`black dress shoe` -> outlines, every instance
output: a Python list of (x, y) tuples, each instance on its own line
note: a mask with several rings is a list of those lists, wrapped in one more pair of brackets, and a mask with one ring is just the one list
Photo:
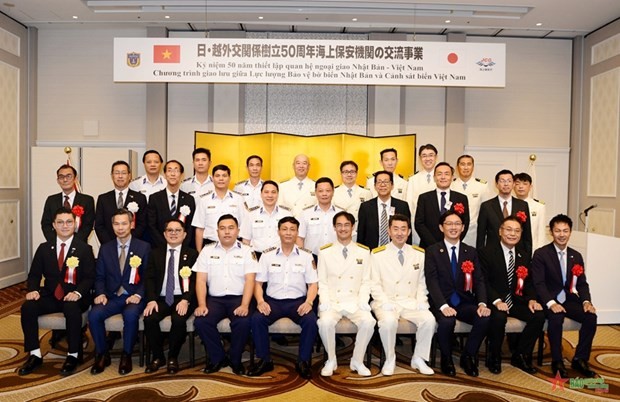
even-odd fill
[(523, 354), (517, 353), (512, 356), (511, 361), (511, 365), (520, 369), (525, 372), (529, 374), (534, 374), (538, 371), (531, 364), (528, 358)]
[(203, 371), (207, 374), (217, 372), (221, 370), (223, 368), (228, 366), (229, 364), (227, 361), (227, 359), (223, 359), (223, 360), (215, 364), (214, 364), (210, 362), (208, 363)]
[(91, 374), (98, 374), (104, 371), (105, 367), (109, 367), (111, 363), (111, 359), (109, 353), (105, 353), (103, 354), (97, 354), (95, 357), (95, 361), (92, 367), (91, 368)]
[(65, 376), (66, 376), (70, 375), (74, 373), (79, 363), (78, 358), (76, 357), (71, 356), (67, 356), (67, 357), (61, 369), (60, 374), (60, 375)]
[(565, 367), (563, 361), (553, 361), (552, 364), (552, 373), (554, 377), (559, 373), (560, 377), (563, 378), (569, 378), (568, 372)]
[(259, 376), (274, 369), (274, 365), (272, 361), (268, 361), (261, 359), (247, 372), (248, 377), (249, 376)]
[(476, 377), (479, 375), (478, 368), (476, 364), (475, 359), (471, 356), (467, 354), (463, 354), (461, 357), (460, 361), (460, 365), (468, 376)]
[(583, 359), (573, 359), (571, 365), (572, 369), (573, 369), (579, 372), (585, 377), (592, 378), (596, 376), (596, 373), (589, 368), (589, 365), (587, 361)]
[(154, 359), (147, 365), (145, 369), (145, 373), (152, 373), (156, 372), (160, 368), (167, 364), (166, 363), (164, 358), (159, 357)]
[[(170, 374), (174, 374), (178, 373), (179, 369), (179, 364), (177, 358), (169, 358), (167, 364), (167, 373)], [(163, 366), (163, 361), (162, 364)]]
[(296, 363), (296, 370), (302, 378), (307, 379), (311, 379), (312, 377), (312, 373), (309, 362), (303, 361)]
[(446, 359), (442, 358), (441, 361), (441, 372), (445, 375), (453, 377), (456, 376), (456, 372), (455, 367), (451, 359)]
[(36, 369), (42, 365), (42, 358), (39, 357), (34, 355), (30, 355), (26, 362), (19, 368), (18, 373), (19, 376), (27, 375), (31, 373)]
[(245, 375), (246, 373), (246, 371), (242, 363), (236, 364), (232, 364), (232, 362), (230, 366), (234, 374), (239, 375)]
[(121, 356), (118, 373), (122, 375), (126, 375), (132, 371), (132, 361), (131, 354), (126, 354), (128, 353), (123, 352)]
[(490, 356), (487, 361), (486, 365), (491, 373), (496, 374), (500, 374), (501, 372), (501, 358), (494, 356)]

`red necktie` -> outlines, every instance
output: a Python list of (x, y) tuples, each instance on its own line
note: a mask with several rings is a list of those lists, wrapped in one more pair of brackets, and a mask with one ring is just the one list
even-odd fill
[[(64, 264), (65, 254), (65, 243), (61, 243), (60, 247), (61, 246), (58, 257), (58, 268), (61, 272)], [(59, 282), (54, 292), (54, 296), (55, 296), (57, 300), (62, 300), (64, 296), (64, 292), (62, 287), (61, 282)]]

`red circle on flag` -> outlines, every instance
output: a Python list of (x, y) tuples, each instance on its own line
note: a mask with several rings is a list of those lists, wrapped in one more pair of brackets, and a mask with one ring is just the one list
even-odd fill
[(456, 63), (458, 60), (458, 55), (454, 53), (450, 53), (447, 58), (448, 62), (452, 64)]

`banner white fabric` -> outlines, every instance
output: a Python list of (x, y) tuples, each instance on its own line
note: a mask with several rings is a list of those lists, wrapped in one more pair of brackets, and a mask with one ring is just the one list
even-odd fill
[(453, 42), (297, 40), (281, 39), (133, 38), (114, 38), (114, 82), (171, 82), (224, 83), (391, 85), (477, 87), (504, 87), (506, 65), (505, 44)]

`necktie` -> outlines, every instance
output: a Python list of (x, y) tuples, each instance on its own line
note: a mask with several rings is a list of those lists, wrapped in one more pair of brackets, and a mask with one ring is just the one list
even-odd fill
[(402, 267), (403, 264), (404, 266), (404, 257), (403, 250), (399, 250), (398, 253), (398, 259)]
[(119, 210), (120, 209), (124, 207), (124, 203), (123, 192), (121, 191), (118, 196), (117, 202), (117, 206)]
[(63, 207), (67, 209), (71, 209), (71, 206), (69, 201), (69, 197), (68, 195), (64, 195), (64, 200)]
[[(65, 256), (65, 248), (66, 244), (61, 242), (60, 249), (58, 256), (58, 268), (61, 272), (64, 264)], [(62, 278), (57, 285), (57, 286), (54, 292), (54, 295), (57, 300), (62, 300), (64, 296), (64, 291), (61, 284), (62, 280)]]
[(467, 183), (464, 182), (463, 185), (463, 190), (466, 190), (467, 186)]
[(514, 279), (514, 271), (515, 263), (513, 251), (509, 249), (509, 258), (507, 270), (507, 275), (509, 292), (506, 296), (506, 303), (509, 309), (513, 306), (512, 296), (512, 291)]
[(175, 277), (174, 279), (175, 271), (175, 263), (174, 254), (175, 250), (170, 248), (170, 256), (168, 261), (167, 276), (165, 296), (165, 301), (168, 306), (172, 306), (174, 299), (174, 291)]
[(301, 180), (298, 184), (298, 189), (301, 190), (303, 186), (303, 182)]
[[(120, 269), (121, 277), (123, 276), (125, 266), (126, 258), (126, 254), (125, 249), (127, 246), (126, 244), (122, 244), (120, 245), (121, 251), (119, 257), (119, 265)], [(125, 291), (125, 290), (122, 285), (118, 288), (117, 295), (120, 295), (119, 296), (126, 292)]]
[(389, 242), (388, 231), (387, 233), (388, 226), (387, 209), (386, 211), (387, 204), (383, 203), (382, 204), (382, 208), (380, 226), (379, 246), (387, 244)]
[(352, 190), (350, 187), (347, 191), (350, 198), (351, 196), (352, 198)]
[(346, 259), (348, 255), (348, 251), (346, 247), (344, 247), (342, 251), (343, 257)]
[(460, 303), (460, 298), (456, 290), (457, 267), (457, 258), (455, 250), (456, 250), (456, 246), (452, 246), (451, 249), (452, 249), (451, 258), (451, 265), (452, 273), (455, 285), (454, 291), (451, 296), (450, 299), (451, 304), (455, 307), (459, 305)]
[(507, 201), (503, 201), (503, 207), (502, 211), (503, 215), (504, 218), (508, 217), (509, 213), (508, 214), (507, 203), (508, 203)]
[(429, 183), (430, 185), (431, 175), (429, 172), (427, 175), (427, 183)]
[(176, 208), (175, 194), (171, 195), (172, 199), (171, 203), (170, 212), (171, 216), (173, 216), (173, 218), (176, 214), (177, 206)]
[(564, 256), (565, 252), (560, 250), (559, 254), (559, 258), (562, 275), (562, 289), (560, 293), (558, 294), (557, 299), (558, 302), (563, 303), (566, 301), (566, 293), (564, 289), (566, 282), (567, 277), (566, 266), (564, 259)]
[(447, 192), (443, 191), (439, 194), (441, 194), (441, 201), (440, 210), (441, 214), (442, 214), (446, 212), (446, 206), (445, 208), (446, 202), (446, 193)]

